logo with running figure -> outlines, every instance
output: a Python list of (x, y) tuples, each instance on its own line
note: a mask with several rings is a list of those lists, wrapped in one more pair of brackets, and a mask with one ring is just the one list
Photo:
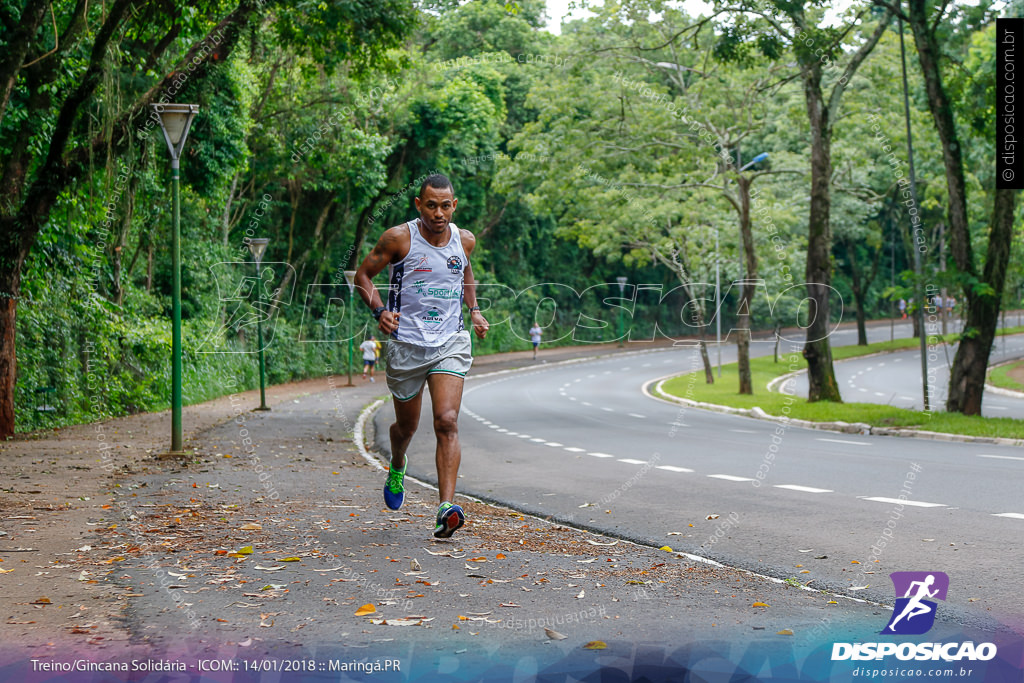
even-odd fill
[(452, 255), (447, 261), (447, 266), (452, 274), (457, 274), (461, 271), (462, 267), (462, 262), (460, 257), (456, 255)]
[(422, 317), (422, 320), (427, 323), (434, 324), (440, 324), (443, 320), (441, 313), (435, 309), (431, 309), (427, 311), (426, 315)]
[(428, 262), (428, 258), (426, 254), (419, 255), (419, 261), (415, 268), (413, 272), (432, 272), (432, 270), (429, 266)]
[(894, 585), (896, 598), (891, 619), (881, 634), (917, 635), (924, 634), (932, 628), (935, 619), (937, 603), (927, 598), (933, 598), (945, 601), (950, 580), (946, 573), (934, 572), (896, 572), (889, 574)]

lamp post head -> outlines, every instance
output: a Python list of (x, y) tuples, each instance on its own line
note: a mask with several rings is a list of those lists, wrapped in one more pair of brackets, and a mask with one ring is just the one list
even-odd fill
[(269, 242), (269, 238), (251, 238), (248, 242), (249, 249), (258, 267), (261, 262), (267, 246)]
[(357, 271), (353, 270), (345, 270), (344, 275), (345, 279), (348, 286), (350, 295), (354, 292), (354, 286), (355, 276)]
[(158, 120), (170, 153), (174, 167), (176, 167), (189, 132), (193, 120), (199, 109), (199, 104), (151, 103), (153, 114)]
[(765, 160), (769, 157), (769, 153), (761, 153), (757, 155), (749, 162), (740, 168), (739, 171), (742, 171), (760, 162)]
[(624, 294), (624, 288), (627, 282), (628, 277), (624, 276), (615, 277), (620, 289), (620, 295)]

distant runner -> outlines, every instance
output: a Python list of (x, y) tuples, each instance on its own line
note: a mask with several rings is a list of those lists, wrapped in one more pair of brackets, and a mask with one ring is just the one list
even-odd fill
[[(450, 222), (457, 203), (452, 184), (446, 176), (436, 173), (425, 179), (415, 200), (420, 217), (385, 231), (357, 272), (354, 283), (379, 324), (380, 331), (391, 338), (385, 353), (387, 362), (386, 379), (394, 400), (396, 422), (390, 426), (391, 464), (384, 488), (384, 500), (389, 509), (398, 510), (404, 501), (404, 476), (407, 466), (406, 451), (419, 423), (424, 382), (429, 386), (436, 443), (435, 461), (437, 469), (440, 505), (437, 512), (434, 537), (448, 538), (465, 523), (464, 510), (453, 502), (461, 454), (458, 432), (458, 419), (465, 376), (472, 364), (470, 335), (464, 327), (462, 308), (463, 302), (469, 307), (472, 325), (478, 337), (484, 339), (489, 327), (477, 304), (475, 285), (469, 258), (476, 244), (475, 236)], [(371, 280), (388, 265), (390, 286), (386, 307)]]
[(542, 338), (542, 329), (536, 321), (533, 326), (529, 331), (530, 336), (533, 347), (533, 359), (536, 360), (537, 350)]
[(374, 368), (379, 355), (378, 350), (379, 344), (375, 339), (374, 335), (371, 334), (359, 347), (363, 355), (363, 372), (362, 377), (364, 381), (367, 377), (367, 369), (369, 369), (369, 376), (370, 382), (375, 382), (374, 375)]

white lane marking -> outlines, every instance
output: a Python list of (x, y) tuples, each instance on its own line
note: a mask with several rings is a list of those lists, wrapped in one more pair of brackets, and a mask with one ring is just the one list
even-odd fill
[(569, 400), (572, 401), (576, 401), (579, 400), (575, 397), (569, 397)]
[(893, 362), (901, 362), (904, 360), (901, 358), (897, 358), (896, 360), (895, 358)]
[(847, 440), (826, 438), (818, 438), (815, 440), (826, 442), (838, 443), (852, 445), (866, 446), (870, 446), (872, 444), (868, 442), (859, 442)]
[(874, 392), (874, 395), (880, 397), (884, 397), (885, 395), (884, 393), (880, 392)]
[(590, 378), (595, 378), (596, 376), (596, 374), (591, 374), (587, 375), (588, 380)]
[(652, 364), (650, 363), (646, 363), (641, 366), (642, 367), (651, 367)]
[(581, 448), (575, 447), (566, 447), (563, 449), (569, 452), (583, 452), (586, 450)]
[(530, 435), (526, 434), (518, 434), (518, 438), (526, 439), (530, 439), (531, 438)]
[(628, 371), (632, 368), (628, 366), (620, 369), (620, 371)]
[(695, 470), (680, 467), (667, 465), (661, 466), (656, 466), (657, 469), (680, 473), (693, 473)]
[(983, 454), (978, 454), (977, 457), (985, 458), (1000, 459), (1015, 460), (1024, 461), (1024, 457), (1014, 456), (999, 455)]
[(738, 429), (730, 429), (729, 431), (737, 433), (748, 433), (753, 434), (758, 432), (752, 431), (754, 430)]
[(540, 438), (531, 438), (530, 440), (533, 442), (539, 443), (543, 443), (547, 441), (546, 439)]
[(996, 516), (1017, 519), (1024, 519), (1024, 514), (1020, 513), (1014, 513), (995, 513), (991, 516)]
[(582, 405), (590, 407), (592, 407), (592, 404), (589, 402), (584, 401), (583, 403), (582, 401)]
[(630, 464), (639, 465), (646, 464), (646, 462), (641, 460), (633, 459), (625, 458), (627, 459), (619, 459), (619, 462)]
[(606, 407), (602, 407), (601, 410), (608, 412), (614, 412), (614, 409)]
[(857, 391), (865, 392), (869, 391), (865, 388), (861, 387), (857, 389), (859, 390)]
[(816, 488), (798, 485), (773, 485), (777, 488), (812, 493), (829, 493), (834, 492), (833, 490)]
[(600, 452), (588, 452), (588, 454), (594, 457), (603, 458), (612, 458), (616, 456)]
[(646, 419), (646, 416), (641, 414), (633, 413), (628, 413), (628, 415), (635, 418)]
[(491, 421), (487, 420), (482, 420), (481, 423), (485, 425), (489, 425), (492, 424)]
[(517, 433), (512, 431), (508, 431), (507, 434), (507, 435), (512, 436), (521, 436)]
[(671, 423), (666, 423), (671, 426), (682, 427), (689, 427), (689, 425), (685, 423), (675, 422), (669, 422)]
[(490, 423), (489, 428), (497, 430), (500, 429), (500, 426), (495, 424), (491, 424)]
[(899, 396), (900, 400), (914, 401), (915, 400), (913, 397), (905, 396)]
[(991, 410), (1002, 411), (1006, 411), (1008, 408), (1004, 406), (998, 406), (990, 405), (988, 408)]
[(565, 445), (557, 442), (545, 442), (544, 445), (551, 447), (557, 447), (561, 448)]
[(744, 477), (740, 477), (731, 475), (723, 474), (712, 474), (707, 476), (711, 478), (721, 479), (729, 481), (738, 482), (753, 481), (753, 479)]
[(902, 500), (894, 498), (884, 497), (859, 497), (864, 500), (892, 504), (899, 504), (920, 507), (924, 507), (928, 508), (933, 507), (947, 507), (943, 504), (931, 503), (918, 501)]
[(498, 434), (499, 433), (508, 433), (509, 430), (508, 430), (504, 428), (501, 428), (497, 429)]

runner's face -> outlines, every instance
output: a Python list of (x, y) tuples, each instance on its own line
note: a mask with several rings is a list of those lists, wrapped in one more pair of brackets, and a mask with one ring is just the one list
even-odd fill
[(424, 189), (422, 197), (416, 197), (415, 202), (423, 223), (430, 232), (440, 233), (446, 230), (450, 222), (457, 203), (450, 188), (441, 189), (428, 186)]

